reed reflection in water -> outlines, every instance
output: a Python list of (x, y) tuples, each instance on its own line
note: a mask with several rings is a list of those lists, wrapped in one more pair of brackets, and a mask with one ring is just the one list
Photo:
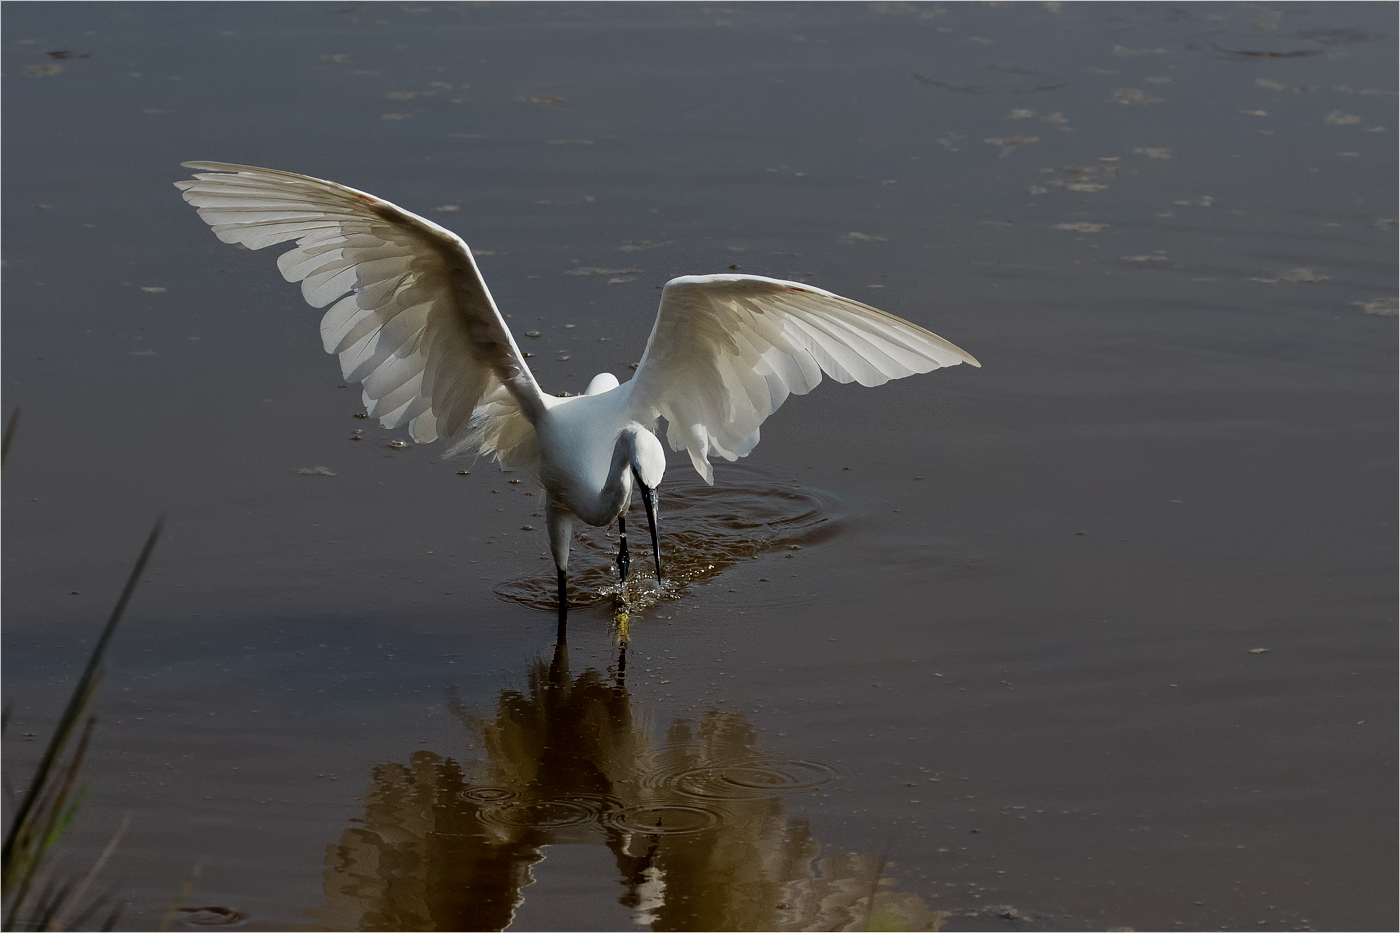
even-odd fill
[(914, 894), (895, 892), (882, 857), (852, 854), (825, 856), (805, 820), (789, 819), (783, 794), (814, 789), (840, 776), (822, 762), (778, 758), (762, 753), (754, 727), (738, 712), (709, 710), (696, 721), (677, 721), (655, 743), (625, 686), (625, 649), (614, 671), (570, 673), (567, 646), (559, 646), (551, 663), (532, 665), (525, 690), (503, 690), (491, 717), (456, 709), (486, 751), (486, 759), (464, 765), (427, 751), (416, 752), (408, 764), (388, 763), (374, 769), (362, 824), (345, 830), (338, 845), (329, 845), (324, 876), (325, 905), (308, 914), (317, 927), (339, 930), (502, 930), (510, 924), (532, 881), (531, 866), (543, 859), (547, 845), (604, 845), (612, 854), (623, 905), (632, 909), (635, 924), (657, 930), (937, 930), (943, 919)]

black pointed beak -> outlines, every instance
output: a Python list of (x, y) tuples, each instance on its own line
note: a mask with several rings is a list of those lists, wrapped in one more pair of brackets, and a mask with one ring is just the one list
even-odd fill
[(662, 568), (659, 547), (657, 511), (657, 496), (656, 489), (646, 486), (634, 469), (634, 477), (641, 492), (646, 512), (652, 542), (656, 573), (658, 583), (662, 583)]

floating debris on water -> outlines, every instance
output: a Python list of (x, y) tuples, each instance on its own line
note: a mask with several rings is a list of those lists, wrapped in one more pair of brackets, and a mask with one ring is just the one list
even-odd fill
[(297, 469), (295, 472), (300, 475), (329, 476), (338, 475), (324, 466), (314, 466), (316, 467), (303, 468)]
[(1329, 280), (1329, 276), (1321, 275), (1308, 268), (1298, 268), (1284, 272), (1279, 275), (1279, 281), (1303, 283), (1315, 283)]
[[(565, 274), (580, 276), (604, 275), (613, 277), (636, 276), (642, 274), (645, 270), (635, 269), (616, 269), (597, 267), (577, 267), (566, 271)], [(629, 278), (627, 282), (633, 280)]]
[(869, 4), (872, 12), (883, 15), (897, 16), (906, 15), (925, 20), (933, 19), (944, 14), (946, 10), (939, 7), (921, 6), (906, 2), (877, 2)]
[(1168, 50), (1163, 48), (1143, 49), (1135, 49), (1116, 44), (1112, 48), (1112, 54), (1118, 57), (1123, 57), (1128, 58), (1155, 55), (1169, 54)]
[(1354, 305), (1361, 307), (1366, 314), (1382, 316), (1397, 316), (1400, 312), (1400, 300), (1395, 297), (1380, 298), (1369, 301), (1359, 302), (1353, 302)]
[(1039, 137), (1029, 136), (1018, 136), (1003, 138), (990, 138), (984, 139), (985, 143), (997, 145), (1002, 147), (999, 157), (1004, 158), (1017, 148), (1039, 142)]
[(1151, 97), (1144, 91), (1140, 89), (1119, 89), (1114, 91), (1112, 97), (1115, 102), (1126, 105), (1143, 105), (1164, 102), (1165, 98)]
[(1229, 55), (1241, 58), (1269, 58), (1288, 59), (1314, 56), (1324, 54), (1322, 49), (1306, 49), (1283, 51), (1260, 49), (1228, 49), (1216, 45), (1216, 49)]
[(1282, 282), (1299, 283), (1316, 283), (1329, 280), (1329, 276), (1321, 275), (1308, 268), (1297, 268), (1283, 272), (1272, 278), (1258, 277), (1251, 277), (1250, 280), (1270, 284)]
[(1311, 90), (1311, 87), (1301, 86), (1290, 86), (1274, 80), (1265, 78), (1256, 78), (1255, 84), (1260, 87), (1281, 92), (1296, 93), (1303, 93)]

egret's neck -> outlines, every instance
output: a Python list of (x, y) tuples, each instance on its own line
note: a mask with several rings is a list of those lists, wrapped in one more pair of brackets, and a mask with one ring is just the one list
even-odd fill
[(601, 492), (602, 508), (608, 512), (621, 514), (629, 503), (632, 487), (632, 477), (631, 468), (633, 443), (629, 435), (630, 427), (622, 432), (615, 443), (607, 477)]

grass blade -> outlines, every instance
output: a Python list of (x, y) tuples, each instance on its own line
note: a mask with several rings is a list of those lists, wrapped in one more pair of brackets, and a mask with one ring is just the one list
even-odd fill
[(17, 407), (13, 412), (7, 422), (3, 437), (3, 447), (0, 447), (0, 465), (2, 465), (7, 458), (15, 435), (17, 430), (21, 410)]
[[(84, 792), (74, 790), (97, 719), (89, 716), (76, 750), (61, 770), (57, 770), (72, 737), (90, 705), (100, 683), (102, 660), (161, 535), (164, 520), (158, 520), (150, 533), (112, 613), (98, 639), (8, 827), (0, 857), (4, 893), (8, 902), (3, 927), (12, 930), (38, 880), (45, 856), (74, 818)], [(39, 893), (36, 905), (30, 909), (30, 918), (46, 930), (57, 918), (72, 885), (53, 891), (50, 886)], [(19, 416), (16, 410), (5, 432), (5, 447), (9, 446)], [(105, 853), (98, 866), (108, 857)]]
[(195, 863), (189, 875), (177, 896), (172, 902), (157, 929), (161, 933), (169, 931), (178, 914), (180, 909), (188, 898), (202, 872), (203, 860), (201, 859)]
[(67, 899), (65, 908), (55, 919), (54, 928), (63, 929), (77, 904), (84, 897), (92, 883), (115, 851), (130, 825), (130, 817), (126, 816), (123, 820), (116, 832), (103, 851), (99, 858), (71, 897)]
[(102, 658), (143, 573), (162, 531), (163, 520), (158, 520), (150, 533), (110, 618), (95, 646), (84, 671), (59, 722), (54, 734), (7, 832), (0, 858), (8, 873), (14, 854), (14, 846), (21, 830), (30, 822), (35, 804), (48, 781), (49, 775), (90, 700), (95, 687)]

